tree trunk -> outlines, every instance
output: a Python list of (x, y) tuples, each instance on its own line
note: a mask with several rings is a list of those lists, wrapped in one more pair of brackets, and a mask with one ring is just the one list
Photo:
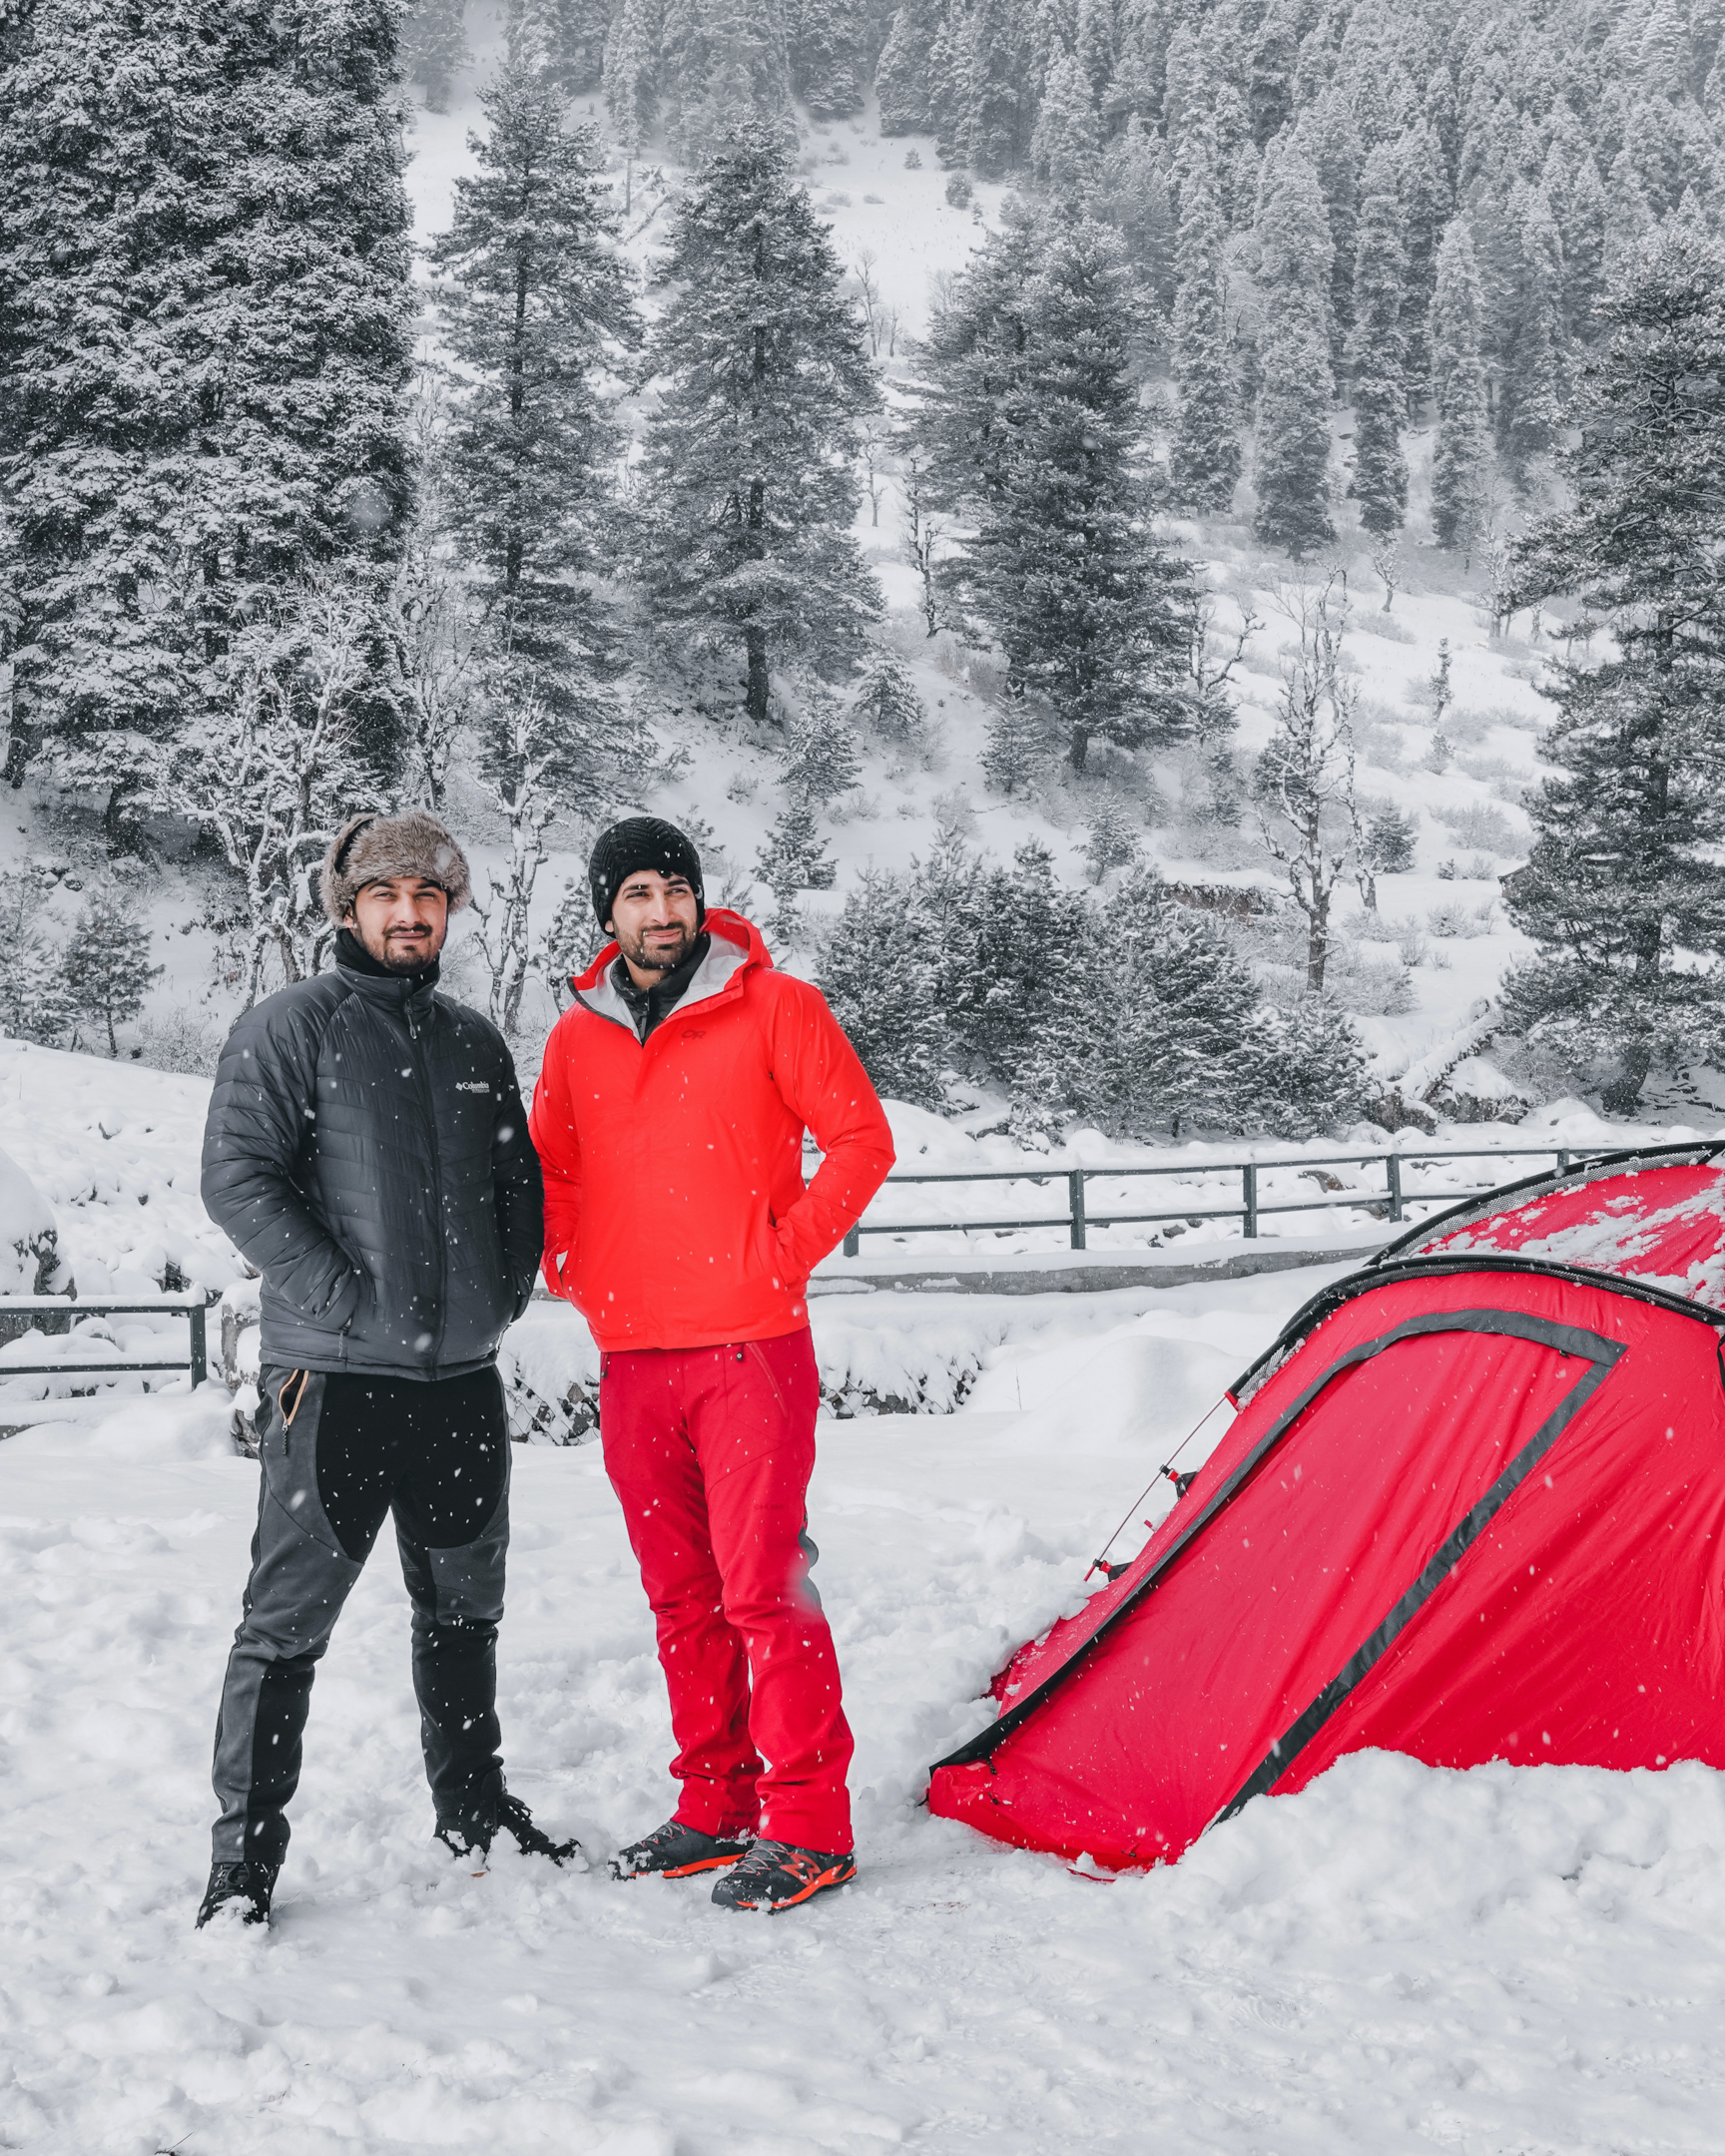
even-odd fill
[(1083, 723), (1074, 723), (1071, 731), (1068, 754), (1069, 765), (1075, 774), (1082, 775), (1086, 768), (1087, 758), (1091, 737), (1091, 730)]
[(746, 698), (746, 711), (749, 718), (759, 724), (765, 723), (769, 716), (769, 689), (768, 642), (766, 630), (756, 625), (748, 625), (744, 631), (748, 658), (748, 682)]
[(7, 738), (4, 777), (7, 783), (15, 790), (23, 788), (30, 746), (20, 715), (14, 710), (10, 720)]
[(1320, 994), (1324, 989), (1328, 955), (1328, 916), (1329, 904), (1327, 898), (1315, 904), (1309, 916), (1308, 990)]
[(1611, 1115), (1628, 1116), (1635, 1109), (1651, 1066), (1651, 1046), (1646, 1040), (1640, 1040), (1631, 1044), (1624, 1052), (1622, 1069), (1618, 1077), (1602, 1091), (1601, 1100), (1604, 1111)]

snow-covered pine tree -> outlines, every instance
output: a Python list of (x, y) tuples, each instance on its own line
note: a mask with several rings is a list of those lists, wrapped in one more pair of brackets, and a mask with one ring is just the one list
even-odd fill
[(1534, 463), (1552, 447), (1563, 403), (1563, 287), (1560, 238), (1542, 189), (1522, 184), (1510, 196), (1509, 221), (1519, 246), (1514, 284), (1507, 308), (1507, 336), (1495, 415), (1497, 448), (1518, 487), (1528, 484)]
[(790, 65), (782, 0), (664, 0), (659, 73), (667, 130), (678, 157), (693, 165), (714, 154), (740, 129), (758, 128), (788, 151), (795, 143)]
[(508, 34), (533, 52), (548, 79), (570, 97), (590, 92), (601, 84), (611, 11), (609, 0), (508, 0), (505, 18)]
[(1249, 107), (1252, 141), (1262, 150), (1294, 116), (1295, 82), (1299, 59), (1299, 9), (1294, 0), (1273, 0), (1258, 29), (1249, 55)]
[(979, 761), (989, 783), (1007, 797), (1028, 790), (1038, 776), (1046, 772), (1056, 748), (1048, 713), (1022, 693), (1008, 690), (988, 715), (985, 741)]
[(671, 294), (651, 348), (654, 370), (666, 386), (648, 429), (642, 468), (643, 530), (650, 586), (659, 615), (707, 642), (741, 648), (747, 659), (746, 710), (757, 723), (767, 721), (772, 659), (804, 654), (826, 669), (843, 668), (861, 654), (865, 628), (881, 613), (878, 592), (851, 533), (860, 498), (854, 462), (857, 424), (880, 399), (831, 237), (790, 173), (789, 156), (774, 132), (752, 125), (716, 155), (672, 212), (669, 250), (660, 273)]
[(1406, 352), (1405, 383), (1410, 402), (1424, 399), (1431, 383), (1430, 314), (1436, 283), (1438, 251), (1452, 205), (1452, 193), (1437, 133), (1427, 120), (1411, 124), (1396, 146), (1403, 243), (1407, 257), (1401, 324)]
[(1127, 261), (1140, 289), (1157, 311), (1166, 312), (1174, 306), (1176, 231), (1164, 148), (1155, 134), (1135, 112), (1103, 149), (1093, 213), (1121, 234)]
[(1629, 259), (1639, 251), (1656, 224), (1637, 166), (1632, 148), (1625, 143), (1612, 162), (1605, 189), (1606, 213), (1603, 251), (1603, 274), (1608, 282), (1615, 282)]
[(80, 1013), (79, 1001), (66, 977), (65, 947), (48, 935), (41, 922), (41, 897), (28, 874), (13, 873), (0, 888), (0, 944), (7, 956), (0, 968), (0, 1037), (28, 1040), (48, 1046), (65, 1046), (73, 1039)]
[(951, 10), (957, 67), (948, 131), (942, 134), (940, 149), (943, 162), (967, 163), (983, 178), (1000, 178), (1022, 165), (1033, 115), (1030, 20), (1021, 0), (974, 0), (967, 11)]
[(1255, 476), (1259, 502), (1254, 528), (1260, 541), (1302, 557), (1335, 536), (1329, 514), (1331, 437), (1329, 418), (1335, 395), (1328, 316), (1333, 242), (1314, 167), (1296, 147), (1289, 147), (1277, 164), (1275, 184), (1259, 220), (1261, 271), (1267, 309), (1255, 442)]
[(85, 900), (67, 943), (64, 962), (66, 982), (82, 1012), (105, 1030), (110, 1058), (118, 1057), (116, 1027), (139, 1015), (150, 986), (166, 969), (149, 963), (153, 942), (148, 913), (110, 886), (100, 886)]
[(880, 738), (920, 751), (926, 742), (928, 717), (908, 665), (895, 651), (882, 647), (872, 650), (865, 661), (855, 694), (854, 709), (860, 721)]
[(892, 14), (890, 28), (876, 64), (874, 83), (883, 137), (930, 131), (934, 124), (933, 97), (938, 88), (934, 65), (934, 48), (941, 31), (945, 12), (940, 0), (908, 0)]
[(597, 955), (608, 939), (596, 925), (589, 888), (584, 877), (565, 879), (549, 923), (532, 952), (531, 967), (560, 1012), (571, 999), (571, 983)]
[(1094, 99), (1100, 101), (1106, 94), (1115, 64), (1115, 12), (1113, 0), (1078, 0), (1072, 48), (1082, 68)]
[(1725, 261), (1715, 243), (1671, 233), (1627, 261), (1600, 307), (1606, 338), (1581, 377), (1573, 442), (1559, 457), (1575, 506), (1537, 522), (1515, 552), (1515, 606), (1564, 593), (1610, 634), (1612, 655), (1592, 670), (1565, 669), (1557, 687), (1558, 714), (1543, 753), (1558, 770), (1529, 807), (1535, 835), (1528, 864), (1505, 887), (1510, 918), (1539, 945), (1539, 958), (1509, 979), (1504, 1021), (1560, 1050), (1575, 1070), (1600, 1074), (1608, 1112), (1632, 1112), (1653, 1064), (1716, 1060), (1725, 1048), (1725, 981), (1716, 956), (1725, 933), (1725, 801), (1716, 717), (1725, 691), (1725, 614), (1717, 573), (1719, 531), (1725, 528), (1725, 415), (1716, 386), (1725, 376)]
[(1407, 260), (1401, 237), (1402, 213), (1396, 152), (1385, 142), (1369, 156), (1362, 181), (1354, 284), (1355, 318), (1351, 341), (1354, 372), (1355, 441), (1353, 495), (1360, 501), (1363, 526), (1373, 535), (1399, 531), (1406, 517), (1409, 472), (1401, 438), (1407, 421), (1403, 303)]
[(401, 59), (406, 79), (422, 88), (427, 110), (440, 113), (446, 110), (454, 75), (470, 58), (465, 29), (465, 0), (416, 0), (402, 18)]
[(862, 109), (866, 75), (862, 10), (860, 0), (789, 0), (786, 8), (790, 70), (793, 87), (816, 121), (848, 116)]
[(1089, 80), (1078, 58), (1058, 49), (1051, 60), (1030, 142), (1030, 163), (1052, 200), (1077, 210), (1089, 206), (1100, 178), (1101, 128)]
[(1177, 1138), (1195, 1127), (1245, 1129), (1258, 1120), (1260, 1079), (1245, 1046), (1260, 1020), (1260, 995), (1244, 963), (1221, 934), (1174, 901), (1152, 867), (1145, 863), (1129, 874), (1087, 921), (1087, 955), (1097, 992), (1092, 1003), (1093, 1052), (1083, 1063), (1079, 1109), (1119, 1134), (1142, 1139), (1163, 1128)]
[[(170, 743), (225, 694), (226, 655), (235, 636), (313, 563), (364, 563), (385, 580), (409, 495), (402, 409), (412, 319), (394, 0), (356, 0), (341, 10), (246, 7), (227, 0), (145, 11), (113, 0), (41, 0), (0, 29), (0, 168), (15, 179), (0, 191), (0, 490), (9, 507), (17, 726), (61, 783), (101, 789), (114, 836), (130, 804), (162, 787)], [(394, 713), (377, 645), (361, 724), (379, 771), (391, 762)]]
[(1105, 793), (1098, 799), (1087, 820), (1084, 852), (1092, 882), (1100, 884), (1112, 869), (1125, 866), (1139, 857), (1142, 823), (1117, 794)]
[(1256, 1062), (1260, 1115), (1268, 1127), (1287, 1139), (1302, 1139), (1358, 1118), (1364, 1104), (1368, 1061), (1359, 1033), (1348, 1015), (1328, 996), (1310, 992), (1284, 1011), (1266, 1009), (1255, 1043), (1246, 1051)]
[(1604, 185), (1592, 155), (1584, 154), (1571, 178), (1565, 207), (1559, 221), (1562, 246), (1565, 330), (1570, 339), (1590, 343), (1596, 331), (1595, 309), (1604, 287), (1606, 201)]
[[(561, 752), (542, 769), (559, 800), (593, 800), (603, 793), (629, 740), (606, 688), (608, 629), (592, 590), (610, 510), (606, 474), (616, 438), (599, 385), (610, 360), (637, 338), (628, 271), (616, 247), (595, 129), (567, 127), (565, 94), (517, 46), (481, 97), (487, 133), (469, 139), (477, 171), (456, 180), (454, 223), (430, 248), (448, 343), (468, 385), (452, 410), (443, 449), (447, 529), (483, 613), (492, 697), (530, 700), (557, 729)], [(504, 783), (512, 788), (538, 753), (506, 745)], [(513, 742), (506, 710), (487, 723), (500, 744)]]
[(995, 864), (982, 875), (972, 926), (954, 940), (967, 959), (963, 991), (946, 976), (941, 984), (973, 1062), (1010, 1092), (1025, 1093), (1024, 1079), (1033, 1073), (1045, 1104), (1065, 1105), (1094, 1033), (1094, 1003), (1086, 966), (1088, 906), (1084, 895), (1061, 884), (1054, 873), (1052, 854), (1033, 838), (1016, 849), (1011, 865)]
[(946, 1005), (938, 990), (938, 923), (931, 917), (915, 863), (908, 877), (866, 868), (846, 895), (843, 909), (822, 941), (817, 979), (879, 1094), (933, 1110), (943, 1105), (942, 1073), (951, 1059)]
[(1416, 813), (1402, 810), (1391, 802), (1376, 809), (1365, 820), (1361, 855), (1364, 865), (1373, 873), (1408, 873), (1415, 867), (1418, 820)]
[(837, 879), (837, 864), (827, 852), (827, 839), (820, 829), (817, 806), (805, 796), (792, 792), (757, 855), (757, 871), (784, 908), (799, 890), (831, 888)]
[(1073, 770), (1082, 773), (1093, 738), (1131, 746), (1179, 738), (1190, 721), (1182, 689), (1183, 636), (1180, 610), (1189, 582), (1186, 566), (1166, 555), (1152, 534), (1141, 466), (1142, 438), (1129, 367), (1130, 285), (1118, 237), (1097, 224), (1023, 221), (989, 243), (938, 309), (922, 359), (928, 376), (920, 422), (932, 476), (946, 504), (973, 522), (975, 535), (961, 542), (953, 580), (1005, 653), (1011, 696), (1038, 696), (1054, 714)]
[(603, 78), (606, 103), (627, 155), (636, 155), (656, 124), (660, 102), (660, 44), (663, 20), (663, 0), (622, 0), (611, 20), (604, 51)]
[(1478, 275), (1466, 220), (1458, 217), (1446, 228), (1438, 250), (1438, 278), (1432, 311), (1432, 393), (1438, 422), (1432, 477), (1434, 531), (1439, 547), (1469, 550), (1482, 530), (1489, 450), (1485, 373), (1481, 355), (1481, 304)]
[(1214, 132), (1195, 127), (1185, 139), (1179, 176), (1180, 219), (1172, 331), (1172, 369), (1178, 402), (1169, 447), (1170, 478), (1177, 501), (1199, 513), (1224, 513), (1231, 504), (1243, 463), (1236, 384), (1226, 314), (1225, 230), (1217, 201)]
[(861, 774), (859, 743), (850, 719), (826, 684), (816, 678), (802, 685), (801, 708), (786, 730), (785, 784), (798, 797), (822, 808), (857, 785)]
[(1351, 89), (1339, 82), (1318, 95), (1297, 124), (1296, 139), (1312, 170), (1331, 243), (1326, 313), (1333, 375), (1340, 377), (1345, 370), (1350, 335), (1353, 327), (1353, 274), (1356, 258), (1361, 175), (1366, 154)]

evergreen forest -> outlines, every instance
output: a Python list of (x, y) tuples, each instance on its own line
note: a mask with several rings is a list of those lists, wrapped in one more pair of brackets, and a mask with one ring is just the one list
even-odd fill
[[(644, 808), (685, 821), (711, 861), (710, 902), (741, 904), (832, 998), (882, 1092), (933, 1111), (989, 1104), (1026, 1144), (1087, 1124), (1124, 1137), (1323, 1130), (1509, 1113), (1572, 1092), (1619, 1116), (1705, 1091), (1725, 1062), (1725, 0), (0, 0), (0, 719), (18, 858), (6, 892), (0, 1031), (204, 1068), (209, 1029), (147, 1016), (164, 965), (219, 1017), (331, 962), (314, 873), (331, 830), (356, 807), (418, 801), (479, 834), (466, 992), (529, 1054), (598, 945), (578, 862), (604, 820)], [(863, 143), (943, 221), (941, 266), (921, 271), (908, 196), (871, 194), (881, 246), (853, 245), (846, 164)], [(1438, 979), (1491, 937), (1499, 957), (1474, 998)], [(446, 144), (447, 201), (427, 220), (413, 159)], [(1446, 1017), (1400, 1036), (1427, 985)]]

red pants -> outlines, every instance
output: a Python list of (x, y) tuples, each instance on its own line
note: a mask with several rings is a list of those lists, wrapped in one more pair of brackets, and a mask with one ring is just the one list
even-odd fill
[(682, 1783), (678, 1822), (717, 1836), (745, 1831), (827, 1853), (854, 1848), (846, 1774), (855, 1747), (841, 1704), (841, 1680), (831, 1633), (808, 1575), (815, 1548), (806, 1538), (806, 1492), (814, 1464), (819, 1382), (808, 1330), (745, 1345), (610, 1352), (603, 1356), (599, 1419), (606, 1467), (620, 1500), (654, 1616), (678, 1751), (670, 1772)]

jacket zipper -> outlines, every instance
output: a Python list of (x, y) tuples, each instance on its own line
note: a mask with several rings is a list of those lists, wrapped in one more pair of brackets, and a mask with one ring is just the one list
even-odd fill
[[(427, 1065), (428, 1051), (423, 1056), (415, 1052), (413, 1061), (416, 1083), (424, 1102), (432, 1165), (432, 1190), (438, 1273), (435, 1322), (429, 1366), (434, 1370), (438, 1365), (446, 1325), (447, 1287), (447, 1238), (443, 1210), (440, 1148), (435, 1115), (434, 1094)], [(418, 1044), (422, 1030), (428, 1034), (435, 1009), (428, 1011), (424, 1029), (416, 1023), (410, 988), (402, 1003), (410, 1042)]]

